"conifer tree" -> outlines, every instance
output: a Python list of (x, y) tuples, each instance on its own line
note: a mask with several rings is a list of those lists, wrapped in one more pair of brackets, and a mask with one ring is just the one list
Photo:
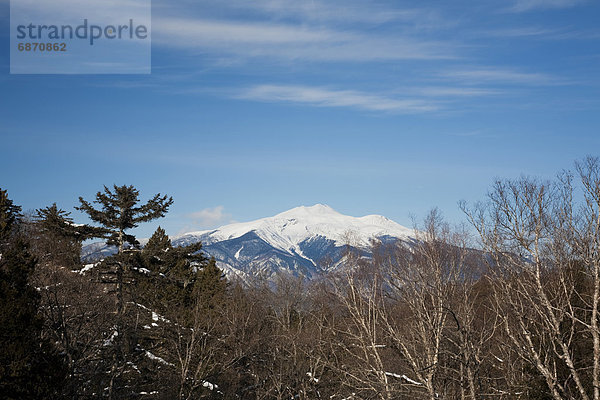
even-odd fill
[(7, 196), (6, 191), (0, 190), (0, 323), (2, 333), (0, 337), (0, 391), (2, 398), (17, 399), (58, 398), (65, 371), (65, 365), (51, 344), (42, 338), (42, 320), (38, 312), (39, 296), (36, 290), (30, 283), (30, 277), (36, 266), (36, 260), (29, 251), (27, 242), (23, 236), (16, 233), (21, 216), (19, 207), (15, 206)]
[[(142, 223), (151, 221), (164, 216), (173, 202), (173, 198), (157, 194), (144, 204), (139, 204), (139, 191), (133, 186), (120, 186), (114, 185), (112, 190), (105, 186), (103, 191), (97, 193), (94, 202), (101, 207), (96, 208), (89, 202), (80, 197), (80, 205), (77, 209), (88, 214), (91, 220), (101, 225), (106, 232), (99, 236), (107, 239), (107, 244), (118, 246), (118, 254), (106, 263), (114, 271), (114, 283), (116, 287), (116, 318), (113, 348), (114, 349), (110, 381), (108, 385), (108, 397), (113, 399), (120, 388), (117, 382), (121, 377), (124, 364), (124, 353), (130, 350), (126, 344), (136, 342), (131, 337), (129, 330), (124, 320), (125, 313), (123, 293), (124, 273), (129, 272), (133, 263), (137, 263), (140, 258), (136, 255), (131, 256), (124, 253), (125, 245), (129, 244), (137, 248), (139, 244), (136, 237), (126, 232)], [(127, 342), (123, 342), (126, 337)]]
[[(207, 371), (215, 371), (218, 364), (214, 358), (217, 353), (217, 339), (219, 335), (215, 330), (220, 317), (215, 300), (224, 301), (225, 286), (223, 276), (214, 261), (209, 261), (201, 251), (202, 243), (196, 243), (186, 246), (173, 246), (164, 229), (158, 227), (141, 252), (147, 270), (136, 278), (138, 299), (146, 307), (170, 322), (141, 332), (140, 342), (144, 348), (149, 348), (166, 360), (173, 368), (154, 371), (158, 381), (167, 382), (179, 381), (179, 393), (164, 393), (167, 397), (180, 398), (196, 398), (191, 395), (201, 392), (203, 379)], [(182, 397), (182, 390), (188, 393), (190, 397)]]
[(21, 211), (21, 207), (14, 205), (12, 200), (8, 199), (7, 191), (0, 189), (0, 243), (5, 242), (10, 236), (17, 225), (17, 223), (22, 217)]
[(48, 232), (50, 231), (58, 233), (64, 236), (77, 236), (77, 231), (69, 212), (58, 208), (55, 202), (53, 205), (45, 208), (36, 210), (36, 220), (39, 224), (42, 230)]
[(195, 243), (187, 246), (173, 247), (170, 239), (163, 229), (159, 227), (152, 236), (142, 251), (142, 257), (147, 267), (151, 272), (150, 276), (145, 277), (142, 292), (151, 306), (168, 314), (176, 310), (189, 308), (193, 300), (194, 290), (199, 274), (207, 265), (207, 259), (201, 251), (202, 243)]
[(163, 228), (159, 226), (153, 234), (145, 246), (144, 245), (144, 250), (148, 253), (152, 252), (158, 254), (162, 253), (172, 248), (172, 244), (170, 239)]
[(145, 260), (148, 265), (152, 266), (163, 262), (166, 254), (164, 254), (173, 249), (171, 241), (164, 229), (159, 226), (153, 234), (145, 246), (142, 253)]
[(59, 266), (73, 268), (80, 264), (81, 245), (83, 240), (87, 238), (91, 233), (91, 228), (84, 225), (80, 226), (75, 225), (70, 217), (70, 213), (58, 208), (55, 202), (53, 205), (45, 208), (36, 210), (36, 214), (34, 218), (34, 228), (36, 236), (33, 244), (37, 249), (37, 254), (41, 263), (46, 264), (50, 263)]
[(173, 202), (173, 198), (157, 194), (145, 204), (139, 206), (139, 191), (132, 186), (114, 186), (114, 192), (104, 185), (104, 192), (97, 192), (95, 202), (100, 205), (102, 209), (96, 209), (92, 204), (80, 197), (79, 200), (81, 205), (77, 209), (86, 213), (94, 222), (98, 223), (107, 230), (108, 243), (119, 247), (119, 253), (123, 252), (126, 243), (136, 246), (140, 245), (134, 236), (126, 233), (127, 230), (137, 227), (140, 223), (150, 221), (164, 216)]
[(217, 267), (215, 259), (211, 258), (210, 260), (202, 270), (198, 271), (197, 280), (195, 287), (195, 293), (198, 298), (198, 305), (207, 312), (214, 309), (223, 302), (225, 292), (227, 285), (227, 281), (222, 271)]

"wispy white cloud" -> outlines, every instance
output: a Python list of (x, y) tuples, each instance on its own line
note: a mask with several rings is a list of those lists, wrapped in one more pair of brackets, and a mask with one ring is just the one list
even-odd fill
[(493, 30), (489, 30), (482, 32), (478, 32), (481, 34), (492, 37), (508, 38), (529, 37), (546, 37), (555, 36), (557, 31), (539, 27), (514, 27), (516, 28), (497, 29)]
[(281, 24), (226, 21), (180, 18), (159, 18), (154, 25), (155, 32), (166, 36), (170, 39), (178, 39), (187, 41), (174, 43), (183, 46), (221, 46), (228, 43), (253, 44), (270, 44), (277, 45), (282, 44), (287, 45), (297, 43), (311, 43), (336, 39), (336, 34), (323, 29), (311, 29)]
[(493, 29), (475, 32), (479, 36), (486, 36), (494, 38), (504, 38), (508, 39), (519, 38), (527, 38), (545, 40), (595, 40), (600, 38), (600, 31), (588, 30), (582, 30), (570, 27), (566, 27), (554, 29), (550, 29), (541, 27), (512, 27), (514, 28)]
[(587, 0), (517, 0), (514, 4), (509, 10), (513, 12), (525, 12), (534, 10), (539, 9), (548, 9), (553, 8), (558, 9), (563, 8), (567, 8), (575, 6), (585, 2)]
[(331, 1), (327, 2), (317, 1), (298, 1), (292, 2), (285, 0), (257, 0), (247, 2), (231, 2), (231, 6), (248, 8), (267, 13), (271, 15), (283, 17), (293, 17), (317, 21), (338, 21), (356, 23), (384, 23), (395, 20), (408, 18), (413, 15), (417, 11), (375, 9), (365, 14), (364, 9), (349, 1), (346, 2), (346, 6), (341, 5)]
[(43, 21), (51, 21), (54, 23), (70, 23), (77, 22), (86, 17), (95, 23), (110, 23), (117, 24), (124, 20), (126, 21), (130, 18), (139, 21), (145, 21), (150, 17), (151, 3), (149, 0), (90, 0), (83, 2), (79, 0), (60, 0), (50, 1), (28, 0), (18, 0), (18, 10), (25, 13), (33, 20), (38, 17)]
[(497, 95), (506, 93), (502, 90), (494, 89), (467, 87), (443, 86), (426, 86), (424, 87), (417, 87), (406, 89), (407, 92), (417, 95), (427, 97), (455, 98), (458, 97), (477, 97)]
[(420, 113), (438, 110), (438, 105), (433, 102), (420, 99), (399, 99), (387, 96), (371, 94), (352, 90), (332, 90), (327, 88), (308, 86), (266, 85), (259, 85), (243, 90), (234, 96), (239, 99), (244, 99), (271, 102), (282, 102), (302, 104), (318, 107), (347, 107), (370, 111), (375, 111), (399, 113)]
[(539, 73), (523, 72), (518, 70), (493, 67), (477, 67), (473, 68), (455, 69), (439, 73), (441, 77), (463, 82), (466, 84), (508, 84), (531, 85), (562, 85), (567, 83), (564, 79), (545, 73)]
[[(300, 1), (278, 0), (231, 1), (225, 2), (221, 0), (193, 0), (194, 4), (201, 7), (205, 15), (236, 15), (243, 14), (249, 17), (266, 17), (270, 20), (280, 20), (347, 25), (366, 24), (373, 24), (377, 25), (392, 22), (402, 22), (409, 25), (413, 28), (445, 27), (449, 21), (444, 20), (436, 9), (426, 8), (387, 7), (382, 4), (370, 3), (354, 0), (320, 0)], [(171, 0), (154, 0), (154, 6), (167, 8), (172, 7)]]
[(215, 207), (202, 209), (202, 210), (189, 214), (187, 217), (192, 222), (191, 225), (197, 229), (209, 229), (217, 227), (225, 223), (231, 222), (231, 214), (226, 213), (224, 210), (224, 206), (220, 205)]
[(364, 61), (441, 59), (456, 58), (456, 47), (447, 42), (437, 41), (429, 41), (398, 35), (378, 35), (369, 33), (318, 27), (301, 24), (223, 20), (213, 20), (186, 18), (155, 18), (153, 25), (153, 41), (164, 46), (184, 48), (211, 53), (241, 57), (267, 57), (290, 60), (325, 61)]

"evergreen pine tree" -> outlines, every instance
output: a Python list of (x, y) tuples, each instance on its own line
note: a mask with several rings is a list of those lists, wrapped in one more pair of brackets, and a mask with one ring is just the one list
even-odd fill
[[(159, 355), (175, 368), (154, 370), (157, 382), (169, 382), (180, 381), (180, 387), (190, 387), (197, 392), (202, 391), (200, 378), (203, 374), (195, 369), (200, 367), (204, 371), (204, 367), (217, 368), (212, 356), (214, 349), (206, 349), (207, 341), (216, 341), (218, 336), (214, 329), (219, 316), (215, 306), (217, 298), (223, 299), (225, 287), (222, 274), (216, 267), (214, 260), (210, 262), (201, 251), (201, 243), (178, 247), (174, 247), (163, 229), (159, 227), (152, 236), (141, 253), (147, 269), (136, 277), (138, 299), (144, 306), (165, 319), (153, 328), (141, 331), (140, 340), (141, 347), (153, 349), (153, 353)], [(166, 396), (181, 397), (181, 393), (167, 393)]]
[(140, 223), (150, 221), (164, 216), (173, 202), (173, 198), (157, 194), (145, 204), (139, 206), (139, 191), (132, 186), (114, 186), (114, 192), (104, 185), (104, 192), (97, 192), (95, 203), (100, 205), (102, 209), (96, 209), (92, 204), (80, 197), (80, 205), (77, 209), (86, 213), (95, 222), (99, 224), (108, 231), (108, 243), (119, 247), (119, 253), (123, 252), (126, 243), (136, 246), (140, 245), (134, 236), (126, 233), (127, 230), (137, 227)]
[(154, 270), (154, 267), (163, 263), (167, 252), (171, 251), (173, 247), (170, 239), (164, 230), (159, 226), (144, 247), (142, 254), (144, 259), (150, 270)]
[(191, 290), (197, 279), (197, 273), (205, 267), (207, 262), (206, 256), (201, 251), (203, 245), (199, 242), (190, 245), (172, 248), (174, 249), (168, 256), (169, 267), (168, 276), (184, 289)]
[(208, 312), (218, 307), (224, 300), (224, 296), (227, 285), (227, 281), (222, 271), (217, 267), (215, 259), (211, 258), (209, 262), (202, 269), (198, 271), (196, 284), (194, 290), (197, 297), (198, 304), (200, 308)]
[(202, 245), (198, 243), (180, 247), (173, 247), (170, 239), (163, 229), (159, 227), (152, 236), (142, 251), (142, 257), (151, 274), (140, 278), (140, 291), (150, 307), (166, 315), (187, 311), (193, 302), (194, 290), (199, 272), (207, 266), (207, 259), (201, 251)]
[(0, 189), (0, 244), (7, 241), (17, 226), (17, 222), (19, 222), (22, 217), (21, 211), (21, 207), (14, 205), (12, 201), (8, 198), (7, 191)]
[(128, 385), (119, 383), (124, 371), (124, 358), (127, 353), (136, 349), (135, 322), (130, 324), (125, 322), (124, 282), (135, 282), (135, 280), (126, 278), (133, 266), (142, 262), (138, 254), (125, 254), (125, 245), (129, 244), (137, 248), (139, 244), (136, 237), (126, 232), (142, 223), (150, 221), (164, 216), (173, 202), (172, 198), (157, 194), (144, 204), (139, 205), (139, 191), (133, 186), (118, 186), (114, 185), (112, 190), (105, 186), (103, 192), (97, 192), (95, 203), (101, 207), (97, 209), (89, 202), (80, 197), (80, 205), (77, 209), (86, 213), (91, 220), (101, 225), (105, 233), (100, 236), (107, 239), (107, 244), (118, 246), (118, 255), (104, 262), (114, 277), (112, 282), (116, 287), (116, 319), (113, 345), (112, 364), (108, 389), (108, 398), (115, 398), (121, 389), (125, 389)]
[(19, 399), (58, 398), (65, 373), (65, 365), (50, 343), (42, 338), (42, 319), (38, 313), (39, 295), (30, 282), (30, 277), (36, 266), (36, 260), (30, 253), (25, 238), (16, 233), (20, 219), (20, 207), (14, 206), (7, 196), (5, 191), (0, 190), (0, 322), (0, 391), (2, 398)]
[(34, 244), (39, 261), (43, 264), (51, 264), (72, 269), (80, 265), (80, 258), (82, 242), (86, 237), (86, 232), (84, 232), (84, 227), (75, 225), (69, 213), (57, 207), (56, 202), (53, 205), (45, 208), (36, 210), (36, 215), (34, 219), (34, 226), (35, 236)]

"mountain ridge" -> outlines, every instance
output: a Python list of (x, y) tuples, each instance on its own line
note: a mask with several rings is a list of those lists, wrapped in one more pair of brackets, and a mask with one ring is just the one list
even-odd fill
[[(327, 205), (317, 204), (311, 206), (299, 206), (272, 216), (247, 222), (233, 223), (214, 229), (186, 233), (173, 238), (172, 242), (176, 247), (199, 242), (203, 242), (203, 251), (217, 261), (217, 265), (229, 276), (235, 276), (245, 279), (254, 276), (262, 276), (269, 279), (280, 273), (306, 277), (310, 279), (339, 267), (346, 253), (350, 249), (364, 257), (370, 257), (370, 248), (373, 241), (414, 241), (414, 231), (380, 215), (370, 215), (359, 217), (343, 215)], [(106, 256), (106, 251), (96, 245), (92, 254), (100, 252)], [(90, 253), (83, 256), (90, 259)]]
[[(189, 236), (210, 236), (220, 240), (233, 239), (253, 230), (258, 231), (263, 239), (267, 237), (272, 240), (275, 235), (283, 236), (287, 240), (283, 243), (275, 238), (275, 243), (279, 245), (283, 250), (287, 244), (296, 244), (307, 238), (300, 231), (305, 230), (309, 236), (322, 235), (333, 239), (339, 243), (348, 244), (348, 239), (358, 240), (360, 245), (369, 246), (369, 238), (387, 235), (399, 237), (406, 237), (413, 236), (413, 231), (381, 215), (369, 215), (361, 217), (347, 216), (336, 211), (328, 205), (316, 204), (312, 206), (299, 206), (270, 217), (263, 218), (252, 221), (228, 224), (215, 229), (190, 232), (176, 236), (174, 240), (180, 239)], [(354, 238), (348, 237), (348, 233), (359, 233)], [(277, 232), (277, 225), (282, 225), (280, 232)]]

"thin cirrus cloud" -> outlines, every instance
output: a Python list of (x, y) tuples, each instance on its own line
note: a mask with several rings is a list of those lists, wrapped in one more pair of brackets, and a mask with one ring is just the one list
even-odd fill
[[(80, 22), (83, 18), (87, 18), (94, 23), (116, 24), (129, 19), (146, 21), (150, 17), (151, 9), (151, 0), (88, 0), (84, 2), (77, 0), (56, 0), (51, 2), (35, 0), (18, 0), (15, 5), (20, 10), (27, 10), (27, 14), (31, 19), (41, 18), (45, 21), (49, 21), (56, 24), (67, 23)], [(127, 16), (126, 20), (123, 16)]]
[(541, 73), (524, 72), (514, 69), (508, 69), (492, 67), (477, 67), (473, 68), (469, 68), (449, 70), (439, 74), (440, 77), (472, 85), (485, 84), (512, 85), (511, 84), (539, 86), (545, 86), (562, 85), (568, 83), (563, 79), (549, 74)]
[(486, 36), (502, 38), (509, 38), (532, 37), (547, 37), (549, 38), (554, 37), (558, 34), (556, 31), (544, 28), (534, 27), (522, 27), (520, 28), (498, 29), (494, 30), (490, 30), (484, 31), (479, 33)]
[(257, 85), (243, 90), (233, 97), (240, 99), (269, 102), (278, 102), (293, 103), (318, 107), (341, 107), (352, 108), (369, 111), (400, 113), (421, 113), (439, 110), (438, 105), (433, 102), (420, 99), (398, 99), (351, 90), (333, 90), (321, 87), (290, 85)]
[(525, 12), (540, 9), (556, 9), (573, 7), (585, 2), (587, 0), (517, 0), (509, 10), (513, 12)]
[(356, 31), (338, 30), (326, 27), (313, 27), (302, 24), (263, 22), (164, 17), (153, 20), (153, 42), (168, 47), (186, 48), (216, 54), (243, 57), (268, 57), (276, 59), (318, 61), (365, 61), (450, 59), (457, 57), (455, 46), (439, 41), (427, 41), (398, 34), (394, 35), (372, 34)]
[(505, 92), (497, 89), (479, 88), (470, 87), (450, 86), (445, 87), (443, 86), (432, 86), (428, 87), (419, 87), (406, 89), (409, 92), (420, 96), (429, 97), (452, 98), (476, 97), (491, 96), (505, 94)]
[(524, 38), (542, 40), (596, 40), (600, 37), (600, 33), (592, 30), (579, 30), (568, 27), (564, 27), (560, 29), (550, 29), (531, 27), (524, 27), (522, 28), (516, 28), (489, 30), (479, 32), (476, 34), (494, 38), (507, 39)]
[[(237, 1), (225, 2), (221, 0), (196, 0), (195, 4), (201, 4), (204, 10), (218, 10), (222, 14), (236, 14), (243, 13), (253, 15), (266, 16), (270, 19), (279, 20), (283, 19), (307, 22), (315, 22), (345, 25), (354, 24), (378, 25), (398, 21), (411, 24), (415, 27), (443, 26), (447, 24), (435, 10), (419, 8), (389, 8), (381, 5), (352, 0), (328, 0), (324, 1), (314, 0), (308, 1), (268, 0)], [(168, 7), (171, 3), (158, 0), (153, 3)]]
[(365, 4), (349, 0), (339, 1), (329, 1), (291, 2), (287, 0), (258, 0), (250, 2), (234, 2), (230, 4), (251, 7), (255, 10), (276, 17), (293, 18), (305, 21), (320, 22), (343, 25), (354, 25), (358, 24), (371, 25), (376, 25), (399, 22), (413, 29), (428, 29), (432, 28), (439, 29), (450, 25), (449, 21), (445, 20), (435, 10), (420, 8), (402, 8), (390, 9), (370, 3), (367, 10)]

